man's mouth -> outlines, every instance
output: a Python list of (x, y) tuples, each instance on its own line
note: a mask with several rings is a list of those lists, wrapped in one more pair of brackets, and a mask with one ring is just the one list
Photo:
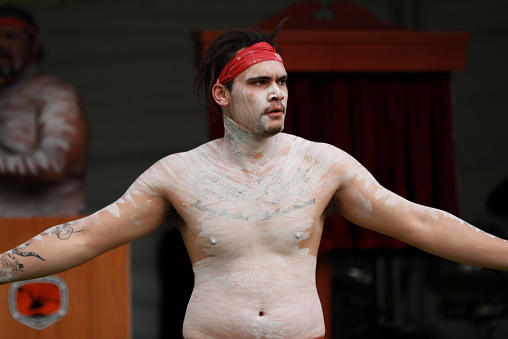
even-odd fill
[(275, 117), (282, 116), (285, 114), (285, 110), (283, 106), (275, 106), (277, 107), (269, 108), (265, 113), (265, 115), (267, 115), (270, 117)]

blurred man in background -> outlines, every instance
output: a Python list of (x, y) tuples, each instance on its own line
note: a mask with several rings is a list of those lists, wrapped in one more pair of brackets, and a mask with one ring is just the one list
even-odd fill
[(68, 215), (77, 215), (84, 209), (83, 184), (86, 165), (87, 125), (80, 101), (72, 87), (58, 79), (41, 73), (40, 68), (43, 56), (38, 27), (30, 13), (13, 5), (0, 6), (0, 217), (14, 217)]

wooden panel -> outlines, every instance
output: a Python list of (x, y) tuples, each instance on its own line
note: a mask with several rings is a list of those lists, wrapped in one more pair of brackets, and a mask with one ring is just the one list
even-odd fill
[[(281, 30), (276, 40), (284, 60), (285, 67), (288, 72), (447, 72), (464, 70), (466, 66), (466, 45), (469, 40), (469, 34), (462, 32), (431, 32), (400, 30), (370, 31), (366, 30), (295, 30), (291, 31)], [(225, 31), (201, 31), (198, 36), (202, 47), (206, 46), (216, 37)]]
[[(47, 339), (72, 338), (131, 338), (130, 266), (129, 245), (124, 246), (108, 252), (92, 260), (85, 264), (57, 275), (67, 283), (69, 290), (69, 309), (67, 315), (58, 322), (42, 330), (36, 330), (21, 324), (13, 319), (9, 312), (7, 296), (10, 284), (0, 286), (0, 338)], [(77, 219), (79, 217), (49, 217), (51, 218), (0, 219), (0, 251), (3, 252), (17, 246), (50, 227), (68, 221)]]

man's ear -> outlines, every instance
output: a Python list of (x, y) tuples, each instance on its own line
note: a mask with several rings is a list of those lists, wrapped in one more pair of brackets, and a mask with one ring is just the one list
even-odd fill
[(224, 85), (216, 83), (212, 88), (212, 96), (216, 103), (220, 106), (227, 106), (229, 105), (229, 101), (230, 95), (229, 91)]

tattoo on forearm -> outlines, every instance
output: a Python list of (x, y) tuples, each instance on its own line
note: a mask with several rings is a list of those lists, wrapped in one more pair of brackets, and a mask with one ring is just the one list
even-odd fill
[(43, 261), (46, 261), (41, 256), (34, 252), (27, 252), (21, 251), (31, 244), (28, 242), (10, 251), (5, 255), (0, 257), (0, 282), (4, 281), (8, 281), (14, 277), (17, 272), (23, 272), (24, 264), (20, 263), (16, 256), (23, 257), (35, 257)]
[(23, 266), (23, 265), (19, 263), (16, 259), (9, 254), (10, 255), (5, 255), (0, 257), (0, 282), (5, 282), (12, 278), (16, 273), (17, 272), (22, 270)]
[[(35, 252), (31, 251), (26, 251), (26, 248), (31, 245), (32, 241), (30, 241), (13, 249), (0, 257), (0, 282), (7, 282), (15, 276), (17, 272), (23, 272), (25, 265), (17, 259), (20, 258), (34, 257), (45, 262), (45, 259)], [(66, 240), (70, 238), (72, 234), (83, 231), (81, 230), (76, 230), (75, 227), (78, 223), (77, 220), (52, 227), (39, 235), (36, 239), (41, 236), (55, 234), (59, 240)]]
[(42, 233), (40, 234), (43, 235), (47, 235), (54, 234), (61, 240), (66, 240), (70, 238), (70, 237), (73, 233), (82, 232), (82, 230), (77, 230), (73, 227), (78, 224), (78, 221), (72, 221), (74, 222), (69, 222), (59, 225), (53, 227)]
[[(35, 257), (41, 260), (46, 261), (36, 253), (34, 252), (23, 252), (18, 248), (13, 249), (10, 254), (10, 256), (14, 255), (14, 254), (19, 256), (22, 257)], [(25, 244), (27, 245), (31, 244), (29, 243)]]

